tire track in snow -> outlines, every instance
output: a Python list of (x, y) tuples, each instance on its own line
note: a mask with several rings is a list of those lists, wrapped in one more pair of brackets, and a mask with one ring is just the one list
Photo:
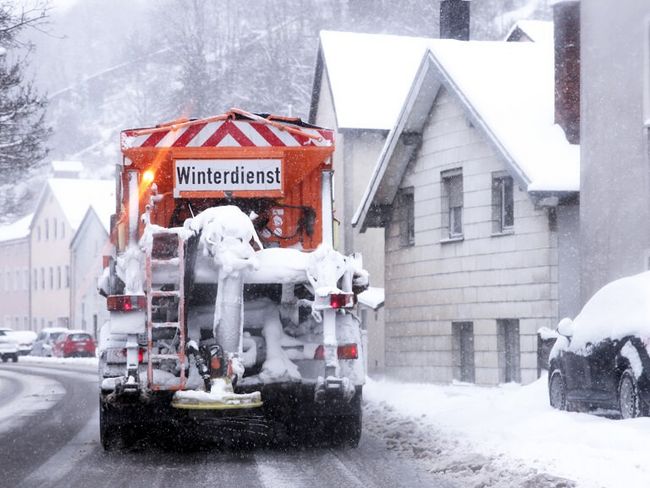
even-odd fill
[[(78, 469), (85, 457), (98, 447), (97, 436), (98, 438), (98, 412), (95, 413), (79, 433), (68, 442), (36, 470), (24, 479), (16, 488), (43, 488), (56, 486), (74, 469)], [(67, 486), (66, 482), (61, 486)]]
[(65, 388), (56, 380), (40, 376), (36, 372), (12, 371), (5, 369), (0, 369), (0, 377), (7, 381), (20, 384), (16, 395), (0, 406), (0, 434), (21, 427), (27, 420), (40, 412), (47, 410), (54, 406), (65, 393)]
[[(5, 432), (0, 432), (0, 445), (7, 446), (0, 457), (0, 471), (2, 475), (0, 486), (16, 487), (33, 471), (46, 462), (81, 431), (97, 411), (97, 397), (96, 376), (82, 371), (57, 371), (56, 367), (36, 367), (17, 365), (0, 368), (0, 374), (20, 379), (24, 386), (19, 407), (25, 422), (18, 422), (15, 415), (10, 415), (11, 428)], [(25, 399), (29, 402), (41, 401), (41, 406), (31, 410), (31, 414), (26, 416)], [(43, 402), (43, 385), (50, 385), (57, 389), (46, 396), (48, 401)], [(29, 396), (29, 392), (41, 387), (41, 392), (36, 391), (37, 396)], [(11, 401), (11, 409), (15, 411), (16, 401)], [(45, 403), (46, 409), (41, 408)]]

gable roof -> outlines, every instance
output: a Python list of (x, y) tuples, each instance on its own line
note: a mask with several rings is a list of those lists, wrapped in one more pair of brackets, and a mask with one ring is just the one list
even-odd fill
[(441, 85), (457, 99), (474, 125), (486, 135), (488, 140), (505, 161), (508, 169), (518, 183), (530, 192), (551, 193), (576, 193), (579, 189), (579, 146), (569, 144), (562, 129), (554, 123), (554, 90), (553, 47), (548, 44), (502, 42), (434, 40), (424, 57), (397, 122), (388, 137), (366, 191), (352, 221), (353, 227), (361, 223), (362, 230), (369, 226), (383, 225), (381, 208), (392, 203), (407, 164), (417, 147), (413, 142), (413, 134), (422, 134), (430, 110)]
[(97, 208), (93, 205), (90, 205), (87, 210), (81, 222), (75, 232), (70, 244), (70, 248), (76, 248), (78, 242), (83, 242), (81, 236), (85, 233), (90, 221), (94, 219), (98, 221), (108, 237), (110, 233), (110, 217), (114, 210), (110, 210), (109, 214), (100, 215), (100, 212), (105, 212), (108, 210), (108, 206), (98, 212)]
[(90, 205), (103, 209), (109, 205), (115, 205), (115, 182), (111, 180), (101, 180), (66, 178), (50, 178), (41, 192), (35, 215), (39, 213), (49, 194), (57, 200), (69, 225), (75, 230), (79, 227)]
[(327, 75), (333, 101), (338, 129), (364, 129), (388, 131), (394, 126), (427, 45), (432, 39), (415, 37), (328, 31), (321, 31), (319, 56), (317, 64), (310, 119), (313, 123), (321, 84), (320, 77)]
[(554, 25), (552, 21), (532, 20), (521, 20), (515, 23), (504, 39), (507, 41), (528, 41), (542, 43), (553, 44), (554, 40)]

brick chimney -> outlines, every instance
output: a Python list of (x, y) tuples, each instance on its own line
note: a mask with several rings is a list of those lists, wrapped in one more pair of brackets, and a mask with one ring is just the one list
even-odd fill
[(440, 39), (469, 40), (470, 28), (470, 0), (440, 0)]
[(580, 0), (558, 0), (553, 4), (554, 26), (555, 81), (555, 122), (562, 127), (569, 142), (573, 144), (580, 144)]

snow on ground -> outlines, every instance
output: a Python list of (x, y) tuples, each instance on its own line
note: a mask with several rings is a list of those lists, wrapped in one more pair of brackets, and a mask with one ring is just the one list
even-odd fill
[(98, 358), (94, 357), (86, 358), (62, 358), (50, 357), (28, 356), (19, 356), (19, 362), (37, 364), (66, 364), (71, 365), (94, 366), (98, 366)]
[(650, 435), (650, 418), (619, 420), (586, 414), (555, 411), (548, 404), (545, 376), (528, 386), (508, 385), (497, 387), (482, 387), (461, 384), (453, 385), (409, 384), (369, 380), (364, 390), (366, 405), (364, 428), (385, 439), (389, 448), (421, 459), (429, 471), (449, 475), (463, 486), (490, 487), (526, 486), (533, 487), (647, 487), (650, 476), (647, 448)]

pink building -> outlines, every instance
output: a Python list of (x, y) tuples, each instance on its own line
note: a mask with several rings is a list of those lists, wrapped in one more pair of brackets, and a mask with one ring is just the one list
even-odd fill
[(34, 214), (30, 214), (14, 223), (0, 228), (0, 326), (13, 328), (15, 330), (25, 330), (30, 328), (30, 285), (29, 281), (30, 255), (29, 228)]

